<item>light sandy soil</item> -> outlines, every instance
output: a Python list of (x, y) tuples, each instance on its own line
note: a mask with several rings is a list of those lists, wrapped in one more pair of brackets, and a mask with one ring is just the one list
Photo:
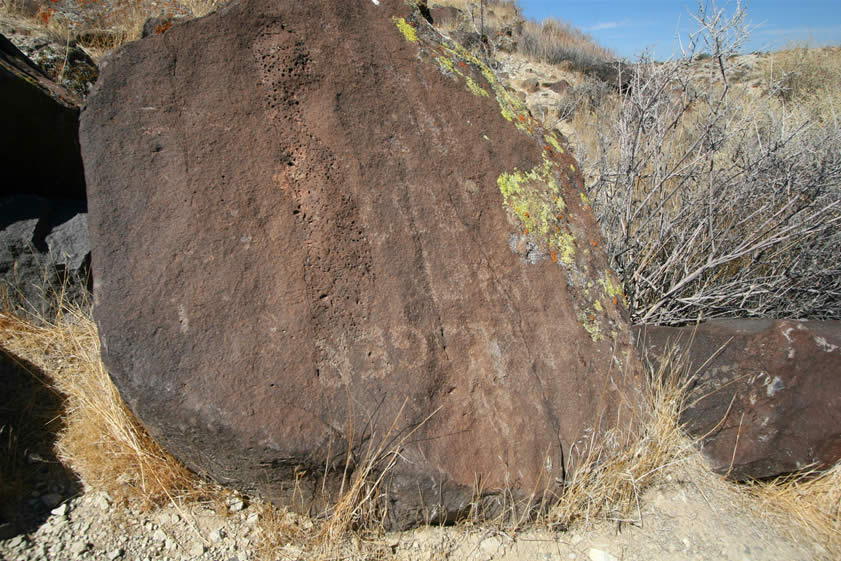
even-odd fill
[[(417, 561), (434, 559), (522, 561), (533, 560), (647, 561), (651, 560), (748, 561), (797, 561), (828, 560), (832, 557), (821, 544), (804, 541), (795, 526), (757, 511), (756, 504), (743, 492), (705, 470), (699, 455), (693, 455), (686, 464), (669, 467), (659, 483), (640, 496), (639, 508), (624, 521), (585, 521), (564, 532), (535, 527), (514, 531), (489, 524), (423, 528), (407, 532), (384, 534), (371, 539), (354, 536), (316, 552), (305, 549), (302, 544), (290, 543), (275, 551), (274, 559), (388, 559)], [(259, 547), (266, 529), (264, 508), (232, 497), (226, 503), (202, 503), (177, 506), (172, 505), (149, 512), (113, 506), (106, 495), (89, 491), (60, 505), (34, 533), (0, 541), (0, 558), (10, 560), (88, 559), (241, 561), (266, 558)], [(305, 530), (313, 523), (308, 519), (287, 514), (293, 525)]]

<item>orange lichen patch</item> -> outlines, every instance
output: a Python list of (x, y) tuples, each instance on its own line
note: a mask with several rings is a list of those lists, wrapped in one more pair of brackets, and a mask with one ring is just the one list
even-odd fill
[(553, 250), (550, 249), (550, 254), (553, 261), (553, 262), (557, 263), (557, 258)]
[(597, 245), (598, 245), (596, 240), (591, 240), (591, 243), (593, 247), (597, 247)]

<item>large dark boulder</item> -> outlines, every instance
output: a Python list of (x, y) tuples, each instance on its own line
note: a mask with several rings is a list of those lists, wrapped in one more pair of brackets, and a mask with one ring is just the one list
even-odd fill
[(84, 174), (78, 140), (78, 119), (81, 102), (76, 95), (53, 82), (6, 38), (0, 34), (0, 131), (0, 165), (4, 175), (0, 195), (28, 194), (54, 198), (71, 198), (85, 200)]
[(841, 459), (841, 321), (802, 321), (750, 319), (746, 320), (718, 320), (685, 328), (652, 327), (636, 328), (642, 348), (652, 357), (664, 357), (670, 346), (676, 345), (687, 361), (687, 373), (695, 377), (682, 420), (690, 434), (701, 439), (701, 448), (716, 471), (738, 480), (768, 478), (809, 467), (826, 468)]
[(403, 1), (253, 1), (234, 2), (214, 14), (133, 43), (107, 57), (82, 117), (81, 138), (89, 189), (95, 308), (106, 366), (127, 403), (158, 439), (187, 464), (221, 482), (295, 501), (295, 508), (318, 508), (337, 499), (343, 475), (384, 475), (374, 496), (387, 525), (394, 527), (451, 519), (478, 502), (489, 507), (505, 488), (517, 500), (533, 492), (551, 498), (591, 437), (635, 417), (641, 368), (632, 342), (620, 291), (609, 269), (575, 161), (552, 134), (542, 129), (478, 59), (444, 39)]

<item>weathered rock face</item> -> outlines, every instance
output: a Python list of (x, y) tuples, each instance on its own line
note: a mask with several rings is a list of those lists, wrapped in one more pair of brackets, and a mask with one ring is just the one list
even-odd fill
[(712, 320), (697, 327), (674, 328), (662, 327), (636, 328), (643, 347), (654, 357), (662, 356), (668, 345), (677, 343), (687, 353), (689, 372), (697, 376), (682, 418), (689, 433), (702, 439), (702, 449), (716, 471), (738, 480), (773, 477), (812, 465), (827, 467), (841, 459), (841, 321), (754, 320)]
[(487, 494), (509, 487), (516, 496), (555, 485), (570, 467), (572, 445), (582, 438), (633, 417), (640, 371), (618, 287), (608, 268), (575, 162), (552, 134), (544, 132), (478, 59), (444, 40), (401, 0), (366, 1), (236, 1), (216, 13), (130, 45), (107, 58), (82, 118), (81, 137), (88, 183), (95, 281), (94, 298), (106, 365), (126, 401), (155, 436), (191, 466), (224, 482), (276, 496), (294, 493), (299, 508), (333, 501), (346, 463), (356, 473), (370, 459), (374, 475), (389, 468), (380, 488), (389, 526), (452, 518), (471, 504), (475, 487)]
[(73, 198), (85, 200), (85, 187), (81, 156), (77, 135), (80, 100), (73, 94), (50, 80), (9, 41), (0, 34), (0, 131), (0, 159), (2, 157), (4, 178), (0, 196), (15, 194), (29, 194), (55, 198)]

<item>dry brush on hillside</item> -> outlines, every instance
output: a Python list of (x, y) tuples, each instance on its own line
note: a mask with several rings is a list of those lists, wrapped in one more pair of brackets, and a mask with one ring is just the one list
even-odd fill
[[(837, 111), (841, 98), (838, 57), (797, 57), (803, 64), (793, 65), (790, 55), (777, 57), (776, 68), (767, 70), (761, 89), (734, 78), (733, 59), (746, 36), (743, 10), (727, 21), (720, 11), (698, 14), (699, 31), (694, 35), (683, 56), (662, 63), (643, 56), (619, 82), (627, 85), (620, 94), (595, 96), (599, 106), (586, 99), (573, 118), (579, 157), (588, 173), (588, 191), (608, 244), (613, 266), (622, 276), (634, 319), (637, 323), (678, 324), (717, 317), (755, 317), (833, 319), (841, 318), (841, 264), (837, 258), (841, 235), (841, 127)], [(816, 95), (810, 80), (817, 80), (824, 88)], [(712, 56), (697, 57), (703, 49)]]

